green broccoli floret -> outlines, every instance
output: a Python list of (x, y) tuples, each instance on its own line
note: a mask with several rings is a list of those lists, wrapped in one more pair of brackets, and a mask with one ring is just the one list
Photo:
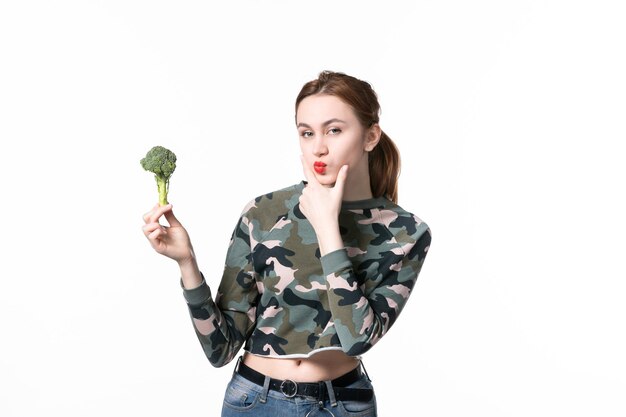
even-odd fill
[(171, 151), (161, 146), (155, 146), (147, 153), (145, 158), (141, 159), (141, 166), (147, 171), (154, 172), (159, 194), (159, 204), (163, 206), (168, 204), (167, 197), (169, 189), (169, 180), (176, 167), (176, 155)]

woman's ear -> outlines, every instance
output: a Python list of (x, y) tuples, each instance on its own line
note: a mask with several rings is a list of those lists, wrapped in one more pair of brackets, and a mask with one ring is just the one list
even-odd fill
[(382, 131), (378, 123), (374, 123), (367, 131), (366, 136), (365, 147), (365, 151), (370, 152), (374, 149), (379, 142), (382, 134)]

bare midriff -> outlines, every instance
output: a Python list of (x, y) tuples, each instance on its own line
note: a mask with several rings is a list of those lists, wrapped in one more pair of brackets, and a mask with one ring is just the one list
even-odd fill
[(287, 359), (272, 358), (253, 355), (245, 351), (243, 362), (252, 369), (276, 379), (288, 379), (298, 382), (314, 382), (334, 379), (356, 368), (359, 364), (359, 359), (346, 355), (343, 351), (337, 350), (328, 350), (319, 352), (307, 358)]

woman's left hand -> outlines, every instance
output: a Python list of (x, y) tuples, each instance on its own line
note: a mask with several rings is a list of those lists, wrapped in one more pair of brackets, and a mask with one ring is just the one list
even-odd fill
[(311, 168), (307, 166), (301, 156), (304, 173), (307, 180), (307, 186), (303, 189), (302, 194), (299, 199), (300, 205), (300, 209), (312, 225), (318, 238), (322, 255), (336, 249), (343, 247), (343, 243), (340, 236), (338, 219), (342, 201), (345, 183), (348, 173), (348, 165), (342, 166), (338, 173), (335, 184), (331, 187), (327, 187), (319, 183)]

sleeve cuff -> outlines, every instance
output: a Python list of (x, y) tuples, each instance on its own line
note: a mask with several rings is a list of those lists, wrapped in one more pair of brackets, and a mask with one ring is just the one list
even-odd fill
[(181, 277), (180, 284), (183, 290), (183, 294), (186, 301), (189, 305), (200, 305), (207, 301), (207, 300), (211, 298), (211, 294), (210, 289), (206, 283), (203, 275), (201, 273), (202, 281), (199, 286), (191, 289), (186, 289), (183, 285)]
[(348, 269), (352, 267), (352, 263), (349, 259), (346, 249), (344, 248), (330, 252), (320, 258), (324, 275), (327, 276), (332, 273), (335, 273), (344, 269)]

